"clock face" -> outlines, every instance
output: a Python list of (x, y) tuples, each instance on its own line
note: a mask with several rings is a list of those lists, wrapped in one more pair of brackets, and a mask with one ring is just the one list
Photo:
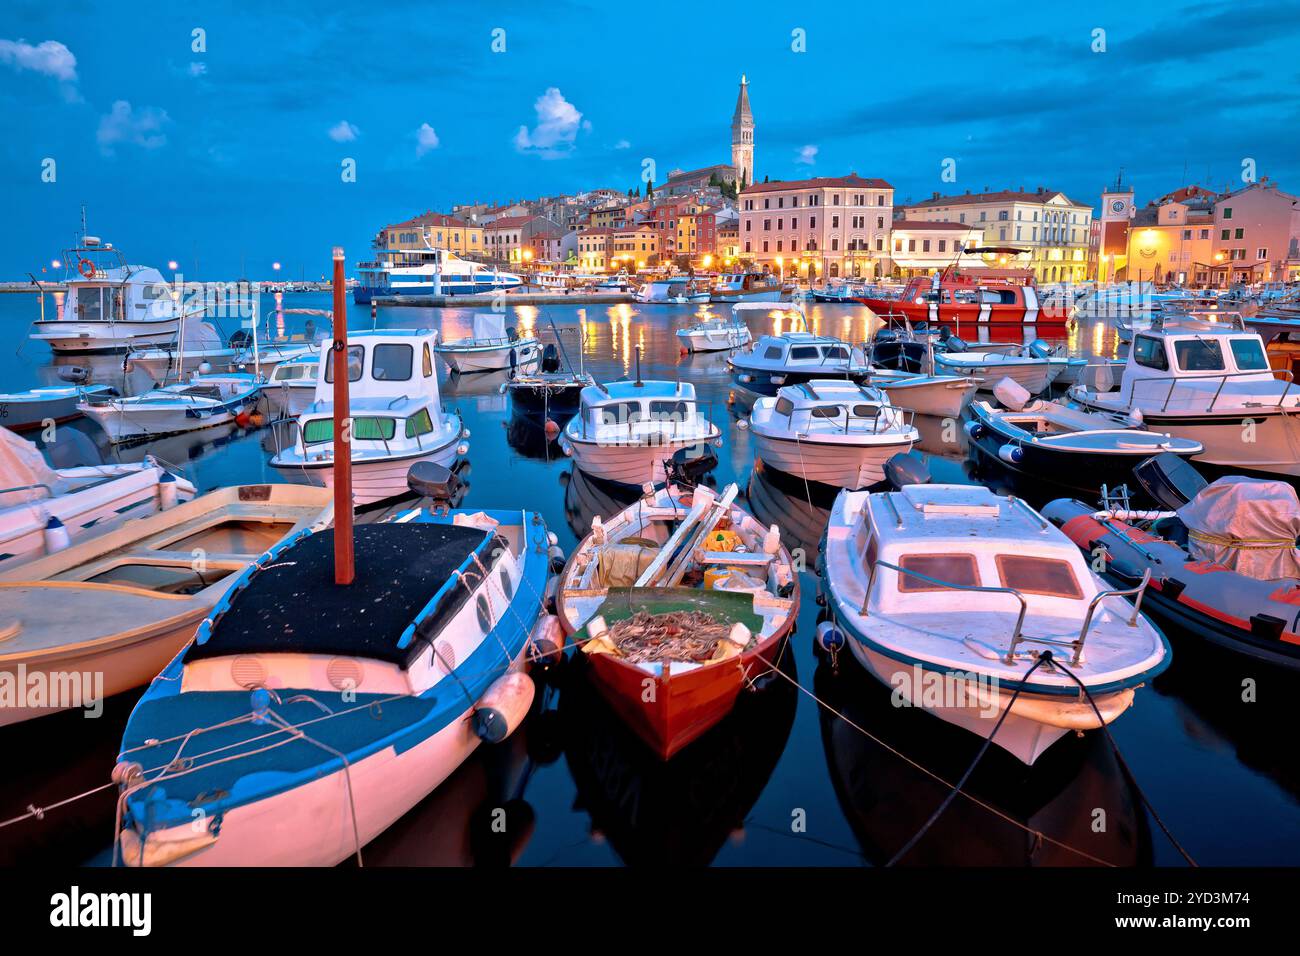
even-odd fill
[(1111, 201), (1111, 208), (1114, 213), (1122, 213), (1126, 207), (1125, 201), (1121, 199), (1116, 199)]

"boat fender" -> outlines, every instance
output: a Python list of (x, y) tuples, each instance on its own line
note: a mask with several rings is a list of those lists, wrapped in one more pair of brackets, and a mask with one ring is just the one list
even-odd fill
[(531, 658), (535, 664), (546, 665), (555, 663), (562, 655), (566, 643), (565, 634), (557, 616), (549, 613), (540, 617), (533, 629), (530, 639), (532, 646)]
[(553, 545), (548, 549), (548, 554), (550, 561), (550, 568), (553, 573), (557, 574), (562, 571), (565, 565), (565, 559), (563, 551), (558, 545)]
[(1286, 621), (1269, 614), (1260, 613), (1250, 616), (1251, 634), (1256, 637), (1273, 640), (1280, 640)]
[(747, 430), (750, 426), (750, 422), (748, 418), (743, 418), (738, 420), (737, 425), (738, 429), (743, 430), (741, 431)]
[(775, 385), (784, 385), (787, 376), (781, 375), (772, 375), (770, 378), (770, 382)]
[(544, 424), (544, 433), (549, 440), (553, 440), (559, 435), (560, 429), (558, 423), (551, 419), (547, 419)]
[(748, 374), (740, 374), (738, 377), (739, 382), (743, 384), (749, 384), (752, 380), (752, 376)]
[(769, 554), (777, 554), (780, 548), (780, 531), (777, 524), (772, 524), (764, 537), (763, 548), (764, 553)]
[(463, 428), (461, 434), (461, 438), (465, 439), (469, 439), (471, 436), (471, 431), (467, 428)]
[(821, 651), (833, 657), (839, 652), (843, 650), (846, 644), (845, 634), (830, 620), (825, 620), (817, 625), (815, 640), (817, 648)]
[(1125, 419), (1135, 427), (1141, 427), (1144, 422), (1144, 416), (1140, 408), (1133, 408)]
[(479, 701), (472, 718), (473, 731), (486, 743), (499, 743), (511, 735), (525, 719), (534, 699), (536, 685), (526, 673), (512, 672), (501, 677), (492, 683)]
[(712, 660), (725, 660), (740, 655), (750, 644), (752, 637), (752, 633), (746, 625), (737, 621), (731, 628), (727, 636), (718, 641)]
[(559, 588), (559, 577), (553, 576), (548, 579), (543, 596), (543, 607), (547, 613), (556, 613), (558, 592)]
[(965, 424), (964, 429), (971, 439), (977, 440), (985, 435), (985, 428), (982, 423), (975, 421), (970, 421)]
[(205, 375), (210, 374), (212, 370), (212, 366), (209, 361), (203, 360), (198, 367), (198, 372)]
[(462, 442), (457, 447), (457, 454), (461, 456), (467, 455), (470, 447), (468, 442)]
[(71, 542), (69, 533), (65, 525), (55, 516), (50, 516), (47, 520), (43, 535), (46, 552), (52, 554), (63, 550), (69, 547)]
[(1023, 449), (1018, 445), (1011, 443), (1003, 444), (999, 449), (999, 458), (1005, 462), (1012, 464), (1019, 464), (1023, 459)]
[(176, 476), (166, 471), (159, 477), (159, 510), (168, 510), (177, 504), (179, 491)]

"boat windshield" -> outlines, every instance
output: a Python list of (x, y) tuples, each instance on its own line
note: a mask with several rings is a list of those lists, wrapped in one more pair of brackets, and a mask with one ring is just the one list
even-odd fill
[(1260, 341), (1253, 338), (1235, 338), (1230, 340), (1230, 345), (1237, 368), (1242, 371), (1261, 371), (1270, 368)]
[(899, 573), (898, 587), (900, 592), (943, 591), (951, 585), (962, 587), (979, 587), (981, 583), (974, 555), (959, 553), (944, 554), (908, 554), (900, 558), (899, 565), (906, 573)]
[(1073, 599), (1081, 599), (1082, 593), (1073, 569), (1067, 561), (1033, 556), (998, 554), (995, 559), (1002, 586), (1026, 593)]
[(1219, 341), (1202, 339), (1175, 341), (1174, 347), (1177, 364), (1181, 371), (1222, 371), (1226, 368), (1223, 352)]

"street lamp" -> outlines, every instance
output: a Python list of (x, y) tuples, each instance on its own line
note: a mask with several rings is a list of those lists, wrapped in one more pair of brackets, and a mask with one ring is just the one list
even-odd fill
[(784, 281), (783, 269), (784, 263), (784, 258), (779, 256), (775, 258), (775, 263), (778, 267), (780, 281)]

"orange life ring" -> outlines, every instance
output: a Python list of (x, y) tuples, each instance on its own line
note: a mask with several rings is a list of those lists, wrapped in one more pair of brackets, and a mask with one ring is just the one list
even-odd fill
[(84, 278), (89, 279), (93, 278), (95, 274), (95, 264), (88, 259), (80, 258), (78, 266), (78, 271)]

